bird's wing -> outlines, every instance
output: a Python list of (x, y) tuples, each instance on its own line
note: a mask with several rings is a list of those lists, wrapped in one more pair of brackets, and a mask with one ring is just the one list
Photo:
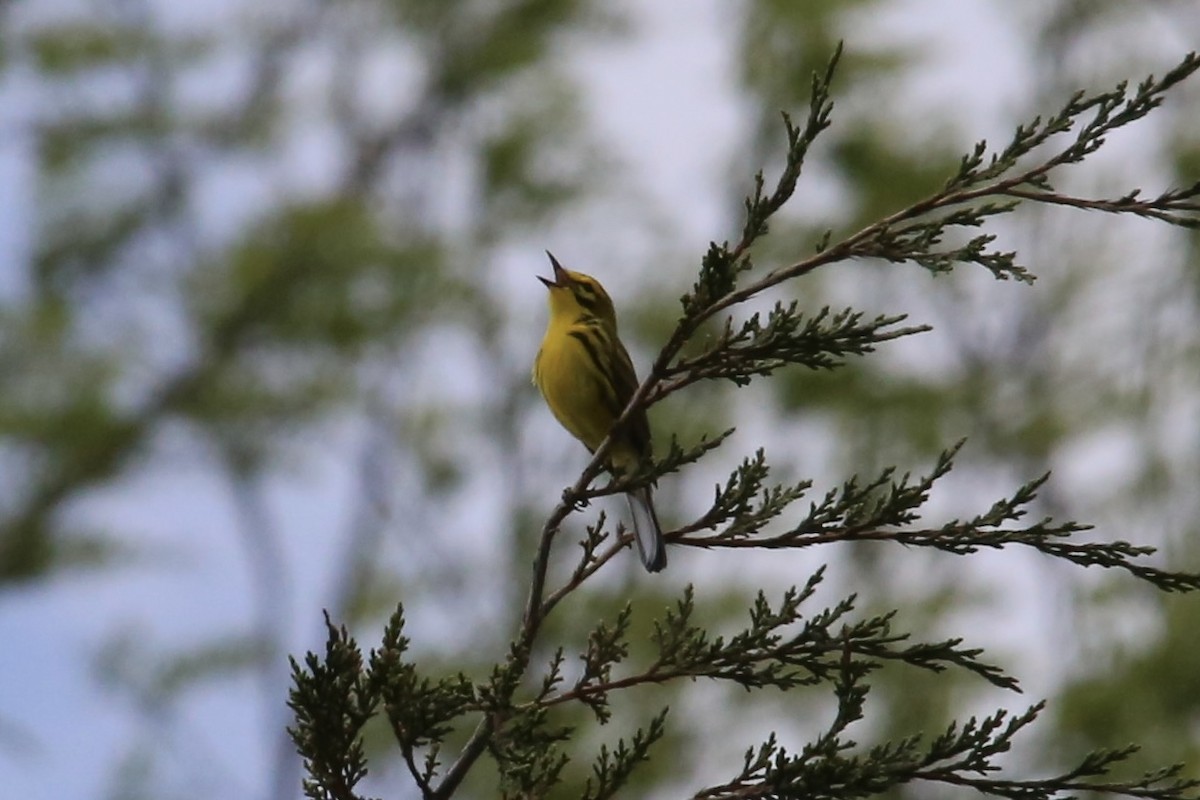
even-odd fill
[[(613, 384), (616, 389), (620, 410), (623, 410), (636, 391), (639, 382), (630, 357), (622, 344), (617, 340), (615, 347), (617, 354), (614, 367)], [(644, 410), (640, 409), (630, 417), (627, 427), (627, 436), (640, 456), (648, 456), (651, 451), (651, 436), (647, 416)]]

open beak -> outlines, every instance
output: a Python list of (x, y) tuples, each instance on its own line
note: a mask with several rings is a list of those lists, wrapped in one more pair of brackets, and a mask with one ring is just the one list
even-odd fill
[(547, 255), (551, 262), (554, 274), (554, 280), (549, 279), (541, 276), (537, 276), (542, 283), (549, 288), (556, 288), (568, 286), (569, 280), (566, 271), (552, 254), (547, 251)]

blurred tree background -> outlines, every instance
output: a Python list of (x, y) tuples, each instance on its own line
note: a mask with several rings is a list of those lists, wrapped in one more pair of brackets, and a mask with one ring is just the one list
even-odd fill
[[(544, 318), (542, 248), (606, 282), (637, 363), (656, 349), (708, 240), (731, 237), (754, 170), (782, 159), (778, 112), (804, 107), (811, 72), (846, 38), (833, 123), (758, 263), (795, 258), (826, 228), (853, 229), (939, 186), (976, 139), (1005, 140), (1017, 123), (1057, 108), (1070, 92), (1165, 70), (1196, 44), (1200, 11), (1188, 0), (1007, 3), (879, 0), (620, 5), (574, 0), (198, 3), (52, 1), (1, 6), (0, 451), (0, 777), (22, 797), (295, 797), (300, 776), (285, 735), (286, 656), (320, 640), (319, 609), (369, 631), (403, 598), (420, 658), (470, 672), (497, 659), (518, 615), (533, 535), (585, 453), (554, 425), (528, 381)], [(659, 441), (739, 424), (739, 433), (714, 461), (660, 487), (663, 521), (710, 498), (712, 484), (769, 435), (771, 461), (827, 489), (852, 472), (894, 463), (920, 472), (953, 440), (971, 438), (934, 510), (949, 515), (1053, 467), (1041, 504), (1047, 513), (1095, 522), (1106, 537), (1158, 545), (1174, 569), (1196, 569), (1200, 294), (1195, 235), (1151, 223), (1034, 207), (1003, 220), (997, 230), (1040, 276), (1032, 289), (965, 272), (934, 280), (915, 268), (866, 263), (805, 279), (801, 303), (905, 313), (935, 329), (829, 375), (797, 371), (735, 395), (709, 387), (653, 417)], [(673, 551), (670, 571), (648, 580), (630, 557), (573, 611), (581, 632), (631, 595), (657, 609), (693, 580), (708, 618), (741, 616), (750, 589), (786, 585), (827, 561), (835, 593), (858, 589), (869, 607), (902, 607), (909, 626), (983, 645), (1057, 715), (1023, 759), (1034, 765), (1132, 739), (1151, 746), (1146, 765), (1199, 756), (1198, 602), (1009, 553), (960, 561), (863, 544), (788, 558)], [(1070, 175), (1083, 195), (1176, 185), (1200, 171), (1196, 86), (1184, 86), (1171, 102)], [(998, 703), (981, 684), (896, 673), (876, 685), (880, 736), (933, 728), (957, 713)], [(708, 688), (677, 701), (676, 718), (727, 714), (731, 740), (759, 728), (766, 708), (784, 736), (803, 737), (807, 710)], [(691, 785), (688, 770), (707, 771), (704, 742), (677, 732), (648, 777)], [(689, 109), (679, 127), (654, 128), (658, 107)]]

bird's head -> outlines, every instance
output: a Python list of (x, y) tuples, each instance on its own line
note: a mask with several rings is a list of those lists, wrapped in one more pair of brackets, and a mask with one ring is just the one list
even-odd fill
[(594, 278), (585, 274), (565, 269), (551, 253), (547, 252), (553, 269), (553, 280), (538, 275), (538, 279), (549, 289), (549, 300), (552, 316), (565, 315), (572, 319), (586, 315), (593, 316), (615, 327), (616, 323), (615, 312), (612, 301), (600, 283)]

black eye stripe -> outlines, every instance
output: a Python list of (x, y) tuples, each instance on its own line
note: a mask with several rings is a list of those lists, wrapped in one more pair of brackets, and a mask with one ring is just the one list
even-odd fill
[(578, 284), (574, 290), (574, 294), (577, 301), (585, 308), (592, 309), (596, 307), (598, 299), (596, 292), (592, 287), (586, 284)]

